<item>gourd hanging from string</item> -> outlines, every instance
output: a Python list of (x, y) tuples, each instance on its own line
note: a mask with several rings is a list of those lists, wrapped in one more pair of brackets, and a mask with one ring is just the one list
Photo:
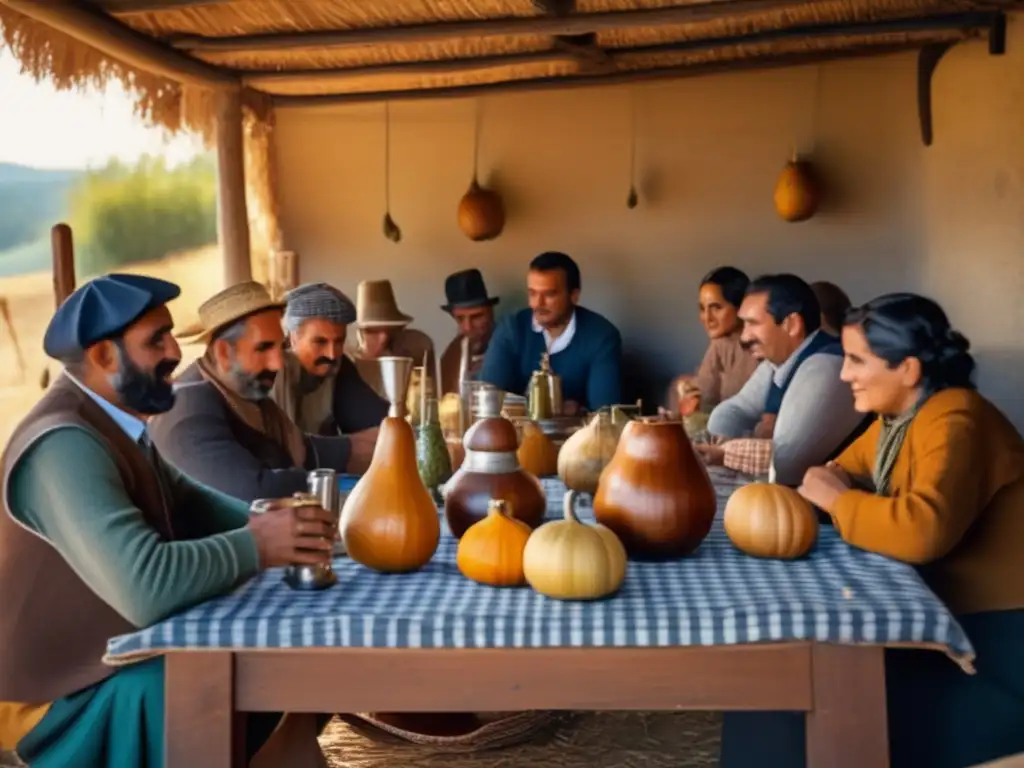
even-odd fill
[(384, 236), (396, 244), (400, 242), (402, 235), (400, 229), (393, 219), (390, 212), (390, 151), (391, 147), (390, 140), (390, 102), (385, 102), (385, 214), (382, 227)]
[[(791, 159), (786, 165), (777, 180), (774, 191), (774, 204), (777, 214), (785, 221), (793, 223), (809, 220), (816, 212), (822, 199), (822, 184), (820, 175), (810, 159), (800, 157), (796, 145), (794, 145)], [(812, 122), (812, 134), (817, 135), (820, 98), (820, 65), (815, 71), (814, 102)]]
[(469, 188), (460, 201), (457, 213), (457, 222), (463, 233), (470, 239), (477, 242), (495, 239), (501, 234), (505, 223), (505, 213), (502, 199), (498, 193), (479, 184), (478, 166), (480, 137), (481, 109), (478, 101), (475, 108), (474, 149), (473, 162), (473, 177)]
[(626, 203), (628, 208), (632, 210), (638, 206), (639, 198), (636, 186), (636, 119), (635, 96), (634, 91), (630, 90), (630, 106), (629, 110), (630, 116), (630, 159), (629, 163), (630, 185)]

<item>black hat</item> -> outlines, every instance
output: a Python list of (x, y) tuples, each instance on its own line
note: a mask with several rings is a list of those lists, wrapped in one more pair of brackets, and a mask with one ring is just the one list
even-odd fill
[(494, 306), (501, 300), (496, 297), (489, 297), (481, 272), (475, 268), (454, 273), (447, 277), (445, 283), (445, 292), (448, 303), (440, 308), (449, 313), (456, 309), (462, 309), (486, 306)]

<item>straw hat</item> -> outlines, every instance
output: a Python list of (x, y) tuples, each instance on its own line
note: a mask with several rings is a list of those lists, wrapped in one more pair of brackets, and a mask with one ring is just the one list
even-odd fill
[(357, 315), (356, 328), (404, 327), (414, 319), (403, 313), (398, 309), (392, 286), (389, 280), (379, 280), (375, 281), (362, 281), (357, 287)]
[(266, 288), (254, 280), (236, 284), (214, 295), (199, 307), (199, 323), (177, 334), (178, 338), (186, 339), (191, 343), (208, 343), (216, 332), (222, 328), (252, 314), (271, 309), (283, 309), (284, 305), (280, 302), (273, 300)]

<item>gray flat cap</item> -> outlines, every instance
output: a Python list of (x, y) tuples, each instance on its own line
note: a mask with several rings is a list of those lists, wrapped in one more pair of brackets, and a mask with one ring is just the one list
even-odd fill
[(335, 323), (349, 325), (356, 321), (356, 310), (352, 301), (339, 290), (325, 283), (320, 282), (301, 285), (286, 294), (285, 322), (300, 322), (311, 319), (325, 319)]

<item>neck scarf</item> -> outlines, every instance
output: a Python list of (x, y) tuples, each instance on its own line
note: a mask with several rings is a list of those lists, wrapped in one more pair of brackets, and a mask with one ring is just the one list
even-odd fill
[(894, 467), (905, 440), (910, 425), (917, 413), (922, 402), (920, 399), (912, 408), (905, 413), (895, 417), (881, 416), (882, 423), (876, 449), (876, 455), (872, 478), (875, 487), (876, 493), (882, 496), (889, 496), (891, 478)]
[(305, 466), (307, 450), (304, 433), (269, 396), (259, 401), (246, 400), (225, 384), (209, 362), (203, 357), (197, 361), (198, 368), (204, 380), (211, 384), (216, 388), (235, 415), (245, 424), (273, 441), (289, 454), (295, 466), (301, 468)]

